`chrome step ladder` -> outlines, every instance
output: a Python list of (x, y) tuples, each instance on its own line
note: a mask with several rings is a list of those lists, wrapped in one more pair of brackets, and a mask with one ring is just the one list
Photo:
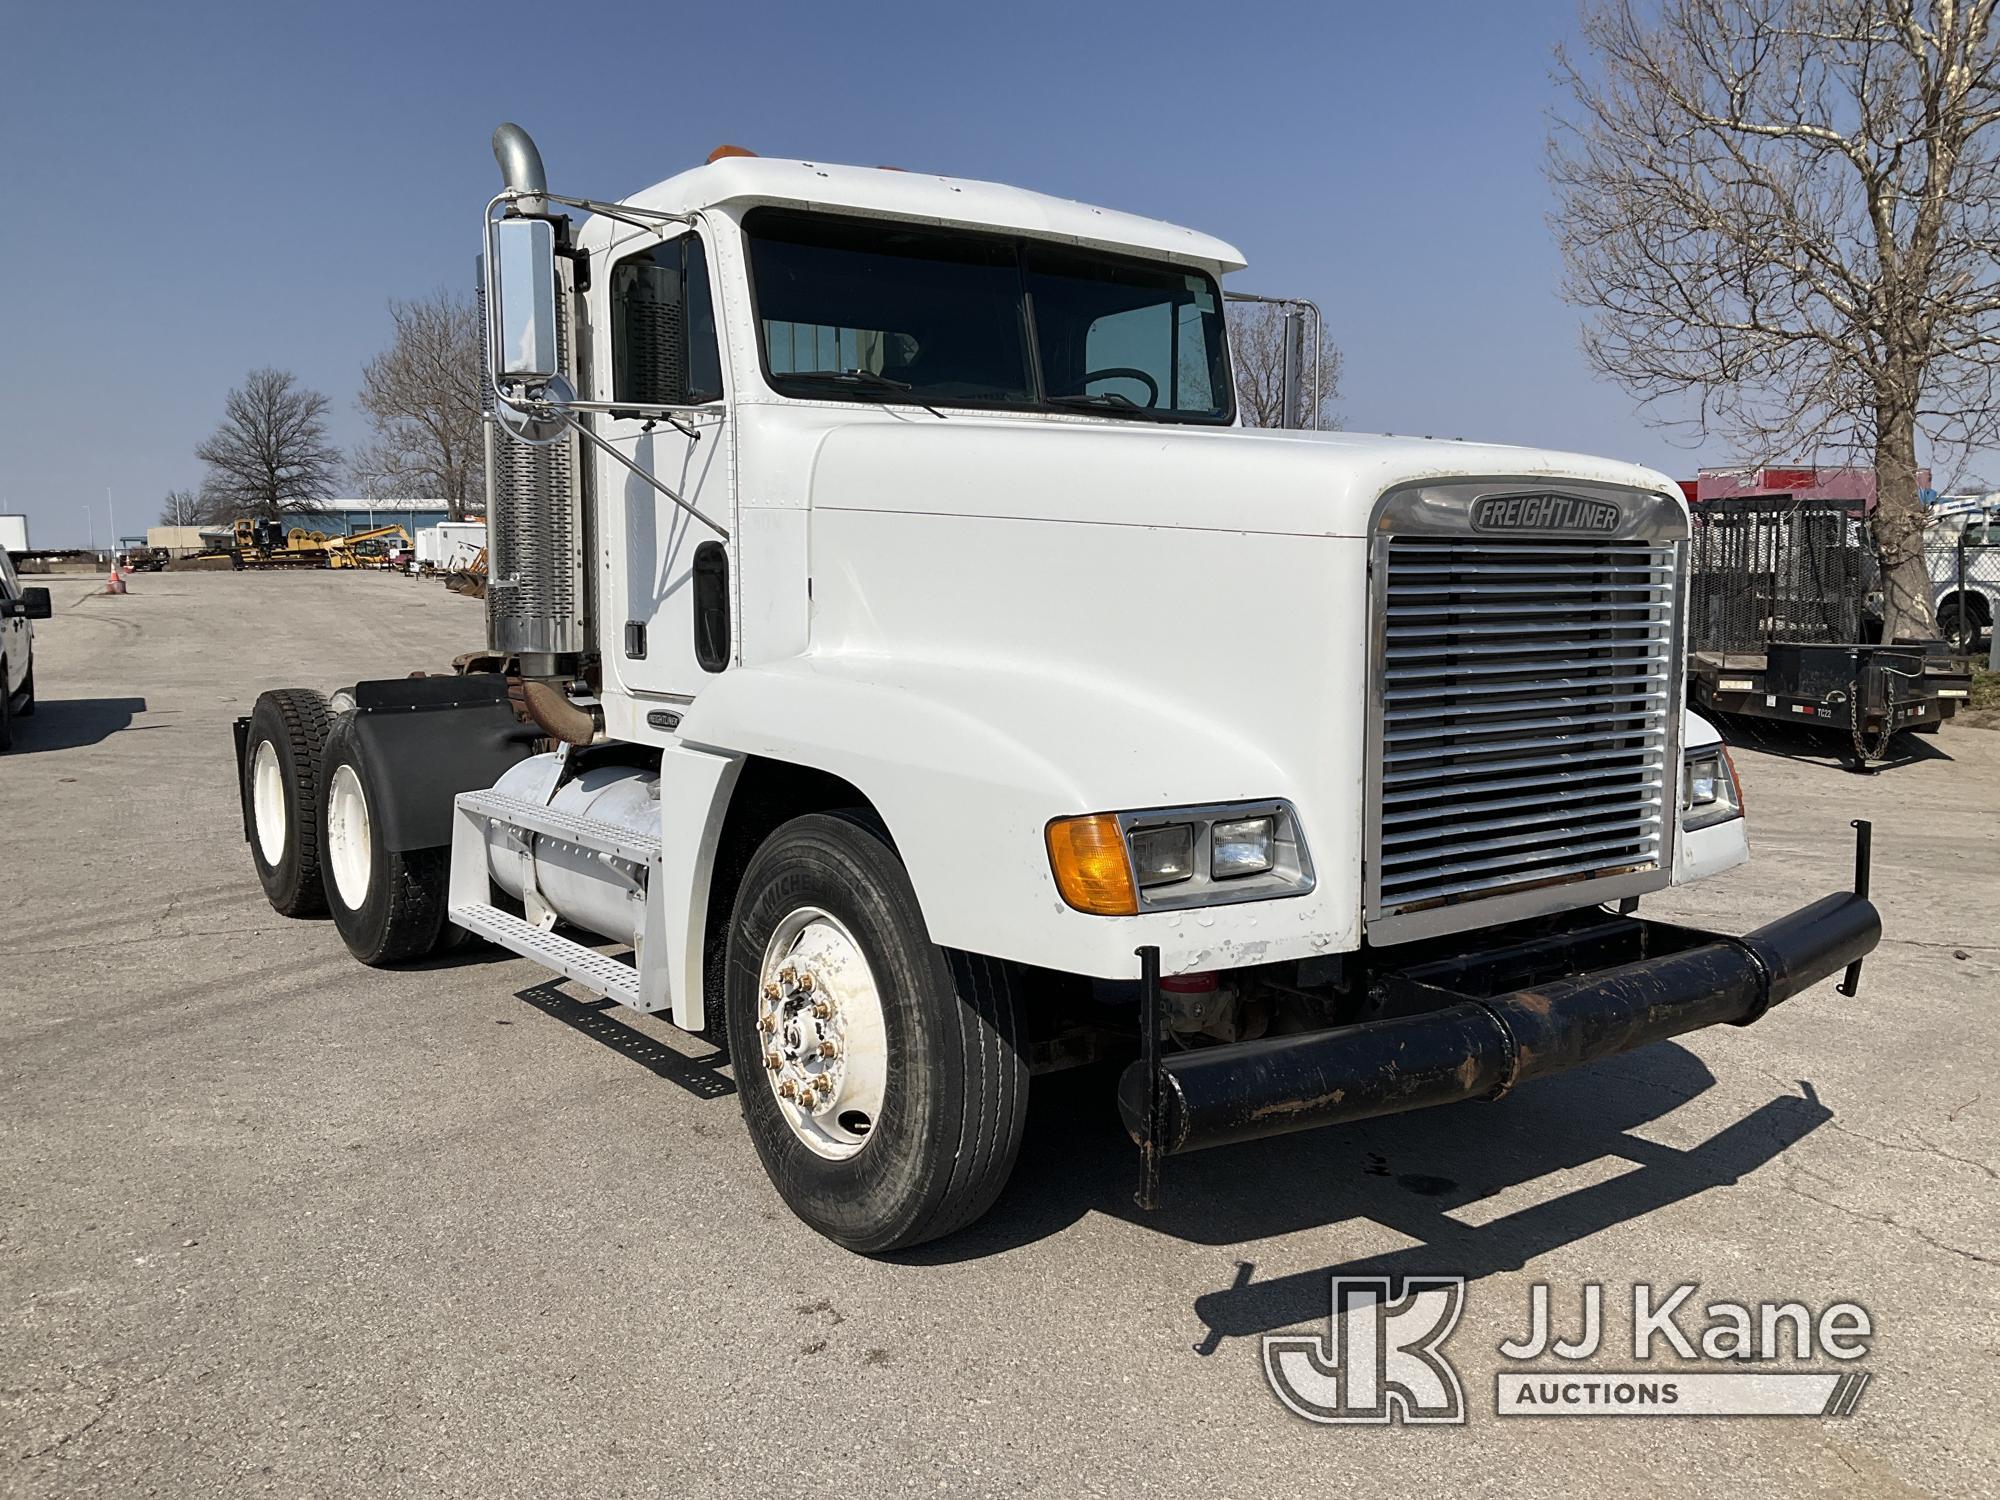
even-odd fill
[[(594, 993), (644, 1012), (666, 1011), (670, 1005), (663, 964), (644, 965), (643, 952), (658, 939), (661, 840), (655, 835), (562, 812), (531, 800), (488, 789), (461, 793), (456, 798), (448, 903), (448, 918), (460, 927), (581, 984)], [(608, 862), (631, 866), (636, 879), (642, 874), (648, 897), (644, 930), (636, 964), (615, 959), (553, 931), (558, 915), (542, 902), (530, 868), (525, 871), (525, 920), (493, 905), (488, 833), (497, 829), (558, 840)], [(524, 863), (529, 857), (525, 836), (520, 848)]]

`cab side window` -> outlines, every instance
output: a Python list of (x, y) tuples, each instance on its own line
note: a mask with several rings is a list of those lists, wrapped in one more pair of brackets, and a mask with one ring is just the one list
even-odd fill
[(723, 395), (720, 352), (705, 247), (697, 234), (690, 232), (615, 262), (611, 270), (610, 289), (614, 401), (646, 405), (691, 405), (720, 400)]

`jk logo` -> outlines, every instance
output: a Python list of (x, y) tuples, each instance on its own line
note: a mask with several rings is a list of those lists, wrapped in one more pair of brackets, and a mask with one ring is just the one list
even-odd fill
[(1465, 1398), (1458, 1374), (1439, 1350), (1455, 1328), (1463, 1309), (1465, 1286), (1463, 1277), (1410, 1277), (1403, 1279), (1400, 1297), (1392, 1301), (1390, 1280), (1381, 1277), (1333, 1278), (1328, 1335), (1268, 1335), (1262, 1340), (1266, 1377), (1281, 1402), (1296, 1414), (1316, 1423), (1465, 1423)]

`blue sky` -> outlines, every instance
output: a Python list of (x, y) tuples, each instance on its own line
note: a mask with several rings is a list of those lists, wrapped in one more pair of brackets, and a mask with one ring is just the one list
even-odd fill
[(771, 154), (900, 166), (994, 179), (1186, 223), (1236, 241), (1253, 264), (1231, 286), (1315, 297), (1347, 356), (1344, 426), (1526, 442), (1630, 457), (1681, 474), (1729, 456), (1648, 428), (1624, 393), (1591, 377), (1576, 350), (1577, 313), (1560, 302), (1541, 166), (1551, 45), (1574, 29), (1574, 0), (1212, 6), (731, 4), (616, 8), (428, 3), (43, 5), (7, 0), (0, 136), (9, 146), (0, 383), (0, 511), (27, 511), (37, 546), (82, 544), (88, 505), (103, 540), (107, 486), (124, 534), (155, 520), (163, 493), (201, 481), (192, 448), (216, 423), (225, 391), (255, 365), (286, 367), (333, 400), (333, 437), (350, 446), (364, 434), (353, 400), (362, 364), (386, 342), (386, 299), (469, 282), (479, 209), (498, 184), (487, 140), (498, 120), (516, 118), (537, 136), (557, 189), (615, 198), (691, 165), (724, 140)]

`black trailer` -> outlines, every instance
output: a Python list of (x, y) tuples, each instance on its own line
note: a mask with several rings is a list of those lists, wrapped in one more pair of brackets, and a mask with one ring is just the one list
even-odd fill
[(1780, 493), (1697, 502), (1691, 539), (1687, 678), (1690, 700), (1704, 712), (1802, 724), (1838, 735), (1841, 749), (1856, 767), (1884, 757), (1891, 737), (1904, 730), (1935, 731), (1969, 696), (1970, 676), (1938, 640), (1882, 642), (1874, 566), (1862, 502), (1801, 498)]

